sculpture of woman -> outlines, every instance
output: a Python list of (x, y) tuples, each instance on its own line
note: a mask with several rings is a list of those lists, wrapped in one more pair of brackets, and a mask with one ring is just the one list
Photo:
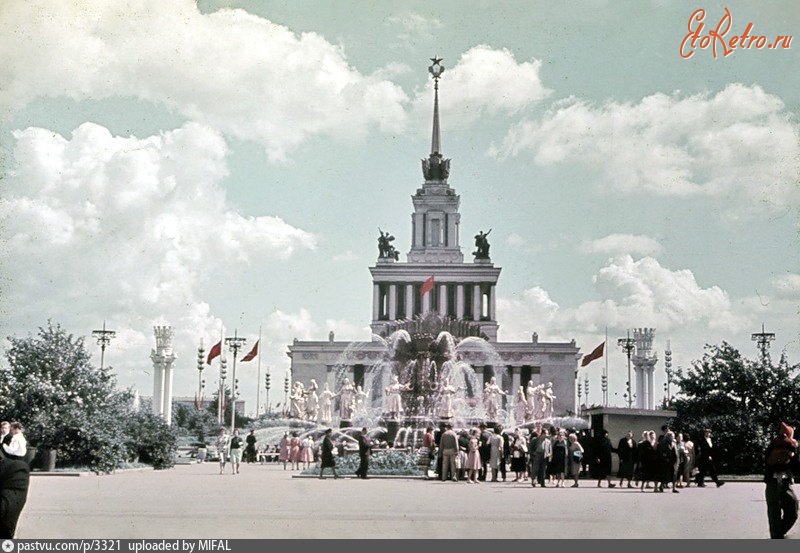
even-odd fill
[(304, 386), (300, 381), (294, 383), (290, 397), (290, 417), (304, 419), (306, 415), (305, 410), (306, 400)]
[(536, 408), (537, 408), (535, 399), (536, 397), (536, 388), (534, 385), (533, 381), (529, 381), (526, 392), (527, 400), (527, 408), (525, 418), (525, 422), (531, 421), (535, 419)]
[(545, 418), (545, 384), (539, 384), (534, 388), (533, 392), (535, 405), (535, 409), (533, 414), (534, 420), (540, 420)]
[(458, 390), (458, 389), (452, 386), (450, 379), (446, 378), (439, 389), (439, 398), (437, 404), (437, 413), (440, 418), (445, 419), (453, 418), (453, 399)]
[(488, 421), (496, 421), (497, 412), (499, 407), (499, 395), (507, 395), (507, 392), (503, 391), (496, 382), (496, 377), (491, 377), (490, 381), (485, 385), (484, 392), (484, 404), (486, 411)]
[(352, 418), (355, 405), (355, 400), (356, 390), (348, 378), (345, 378), (341, 387), (337, 395), (340, 397), (340, 420), (351, 420)]
[(311, 379), (309, 387), (305, 392), (306, 398), (306, 406), (305, 408), (307, 420), (316, 421), (317, 419), (319, 408), (319, 398), (317, 392), (318, 386), (315, 380)]
[(402, 391), (410, 390), (410, 386), (401, 384), (397, 375), (393, 375), (391, 384), (385, 388), (385, 394), (386, 408), (390, 419), (394, 419), (403, 414), (403, 408), (401, 394)]
[(527, 400), (523, 386), (519, 386), (515, 401), (514, 414), (515, 422), (517, 425), (521, 424), (525, 422), (526, 416), (528, 409), (528, 404)]
[(553, 393), (553, 383), (548, 381), (546, 389), (543, 392), (543, 417), (549, 419), (553, 418), (553, 404), (556, 397)]
[(364, 392), (361, 386), (357, 386), (356, 390), (355, 401), (355, 413), (358, 415), (366, 415), (367, 400), (370, 392)]
[(326, 381), (324, 390), (321, 392), (319, 418), (320, 422), (330, 423), (332, 419), (332, 411), (333, 399), (337, 395), (330, 390), (327, 382)]

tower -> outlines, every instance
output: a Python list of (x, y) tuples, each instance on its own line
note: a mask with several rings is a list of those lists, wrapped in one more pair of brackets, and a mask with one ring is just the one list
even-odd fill
[(654, 370), (657, 360), (657, 356), (652, 350), (652, 345), (655, 332), (655, 328), (639, 328), (633, 330), (633, 336), (635, 344), (635, 354), (630, 358), (634, 366), (636, 378), (636, 407), (640, 409), (647, 409), (651, 410), (655, 408), (654, 374)]
[(173, 369), (174, 362), (177, 358), (173, 351), (174, 330), (168, 326), (155, 326), (154, 330), (156, 341), (156, 348), (152, 350), (150, 358), (153, 363), (154, 384), (153, 397), (153, 412), (162, 416), (167, 424), (171, 426)]
[[(481, 335), (491, 341), (496, 341), (498, 326), (495, 313), (495, 288), (501, 269), (494, 267), (488, 254), (488, 240), (482, 230), (476, 237), (475, 259), (473, 263), (465, 263), (460, 243), (460, 198), (449, 184), (450, 162), (442, 153), (439, 111), (439, 81), (444, 71), (441, 58), (433, 57), (429, 70), (434, 80), (434, 100), (431, 148), (429, 156), (422, 160), (423, 184), (412, 197), (412, 244), (405, 263), (399, 261), (399, 256), (384, 253), (395, 248), (388, 243), (395, 238), (381, 232), (381, 253), (375, 266), (370, 268), (373, 279), (373, 308), (371, 328), (375, 334), (387, 336), (403, 321), (435, 314), (444, 319), (463, 322), (466, 330), (475, 335)], [(423, 283), (430, 285), (432, 276), (433, 288), (428, 290)]]

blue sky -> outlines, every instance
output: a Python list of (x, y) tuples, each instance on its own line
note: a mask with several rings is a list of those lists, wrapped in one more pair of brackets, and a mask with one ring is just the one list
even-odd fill
[[(201, 337), (208, 348), (223, 326), (255, 340), (263, 327), (263, 362), (281, 379), (287, 366), (286, 345), (293, 339), (325, 339), (332, 329), (340, 339), (367, 340), (372, 297), (368, 267), (376, 261), (378, 227), (393, 232), (403, 260), (410, 246), (411, 195), (422, 182), (419, 160), (429, 152), (432, 96), (427, 59), (438, 53), (446, 68), (440, 87), (443, 154), (452, 159), (450, 185), (461, 195), (462, 237), (492, 228), (492, 260), (500, 268), (498, 312), (500, 340), (573, 339), (588, 353), (608, 334), (612, 340), (634, 327), (655, 326), (659, 353), (670, 339), (675, 365), (685, 366), (702, 354), (703, 343), (726, 340), (754, 356), (750, 335), (764, 325), (777, 334), (772, 351), (800, 355), (798, 221), (800, 169), (798, 47), (736, 49), (727, 58), (702, 48), (684, 60), (679, 51), (694, 10), (704, 7), (706, 27), (715, 27), (729, 8), (732, 34), (776, 36), (799, 34), (800, 12), (794, 2), (528, 2), (206, 2), (137, 0), (123, 3), (5, 2), (0, 10), (0, 131), (3, 159), (2, 333), (23, 336), (51, 318), (77, 334), (87, 334), (105, 321), (119, 333), (106, 355), (122, 383), (150, 394), (149, 357), (153, 324), (169, 323), (176, 328), (176, 394), (193, 395), (196, 386), (195, 351)], [(623, 355), (610, 347), (611, 401), (621, 404), (625, 375)], [(255, 400), (255, 363), (240, 372), (245, 400)], [(589, 366), (590, 402), (599, 399), (599, 361)], [(472, 242), (462, 239), (467, 260)], [(660, 363), (656, 386), (665, 381)], [(211, 388), (217, 376), (204, 373)]]

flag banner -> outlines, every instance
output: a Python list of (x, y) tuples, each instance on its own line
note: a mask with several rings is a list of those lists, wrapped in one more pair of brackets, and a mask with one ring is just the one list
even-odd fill
[(433, 290), (434, 286), (434, 276), (430, 276), (429, 278), (424, 281), (420, 289), (420, 296), (424, 296), (427, 293)]
[(589, 354), (584, 357), (581, 363), (582, 368), (587, 365), (591, 362), (602, 357), (604, 352), (605, 341), (598, 346)]
[(211, 364), (212, 360), (219, 356), (220, 356), (222, 348), (222, 340), (212, 347), (209, 352), (207, 358), (207, 364)]
[(256, 343), (248, 354), (241, 359), (242, 362), (246, 362), (250, 361), (255, 358), (258, 354), (258, 349), (260, 340), (256, 342)]

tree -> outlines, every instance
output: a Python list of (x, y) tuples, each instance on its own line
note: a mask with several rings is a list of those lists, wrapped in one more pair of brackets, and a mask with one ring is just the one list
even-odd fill
[(722, 451), (718, 467), (724, 471), (734, 473), (758, 473), (763, 467), (763, 451), (782, 420), (795, 427), (800, 421), (800, 365), (789, 365), (784, 355), (776, 366), (768, 355), (764, 360), (756, 361), (745, 358), (730, 344), (724, 342), (718, 346), (707, 345), (702, 360), (694, 362), (690, 369), (677, 369), (673, 380), (681, 389), (680, 395), (674, 399), (671, 405), (678, 413), (672, 424), (678, 430), (699, 438), (704, 428), (709, 428), (713, 431), (716, 443)]
[[(18, 420), (24, 425), (27, 438), (34, 447), (59, 450), (58, 459), (59, 464), (71, 466), (87, 466), (98, 472), (108, 472), (122, 465), (130, 457), (129, 444), (131, 437), (127, 423), (132, 417), (132, 393), (116, 389), (116, 379), (109, 368), (100, 369), (91, 365), (90, 356), (84, 346), (84, 339), (67, 333), (61, 326), (48, 321), (47, 327), (39, 328), (37, 335), (24, 338), (8, 337), (12, 347), (6, 350), (7, 367), (0, 371), (0, 415), (6, 420)], [(159, 447), (171, 447), (167, 438)], [(163, 421), (159, 422), (168, 434), (169, 430)]]

